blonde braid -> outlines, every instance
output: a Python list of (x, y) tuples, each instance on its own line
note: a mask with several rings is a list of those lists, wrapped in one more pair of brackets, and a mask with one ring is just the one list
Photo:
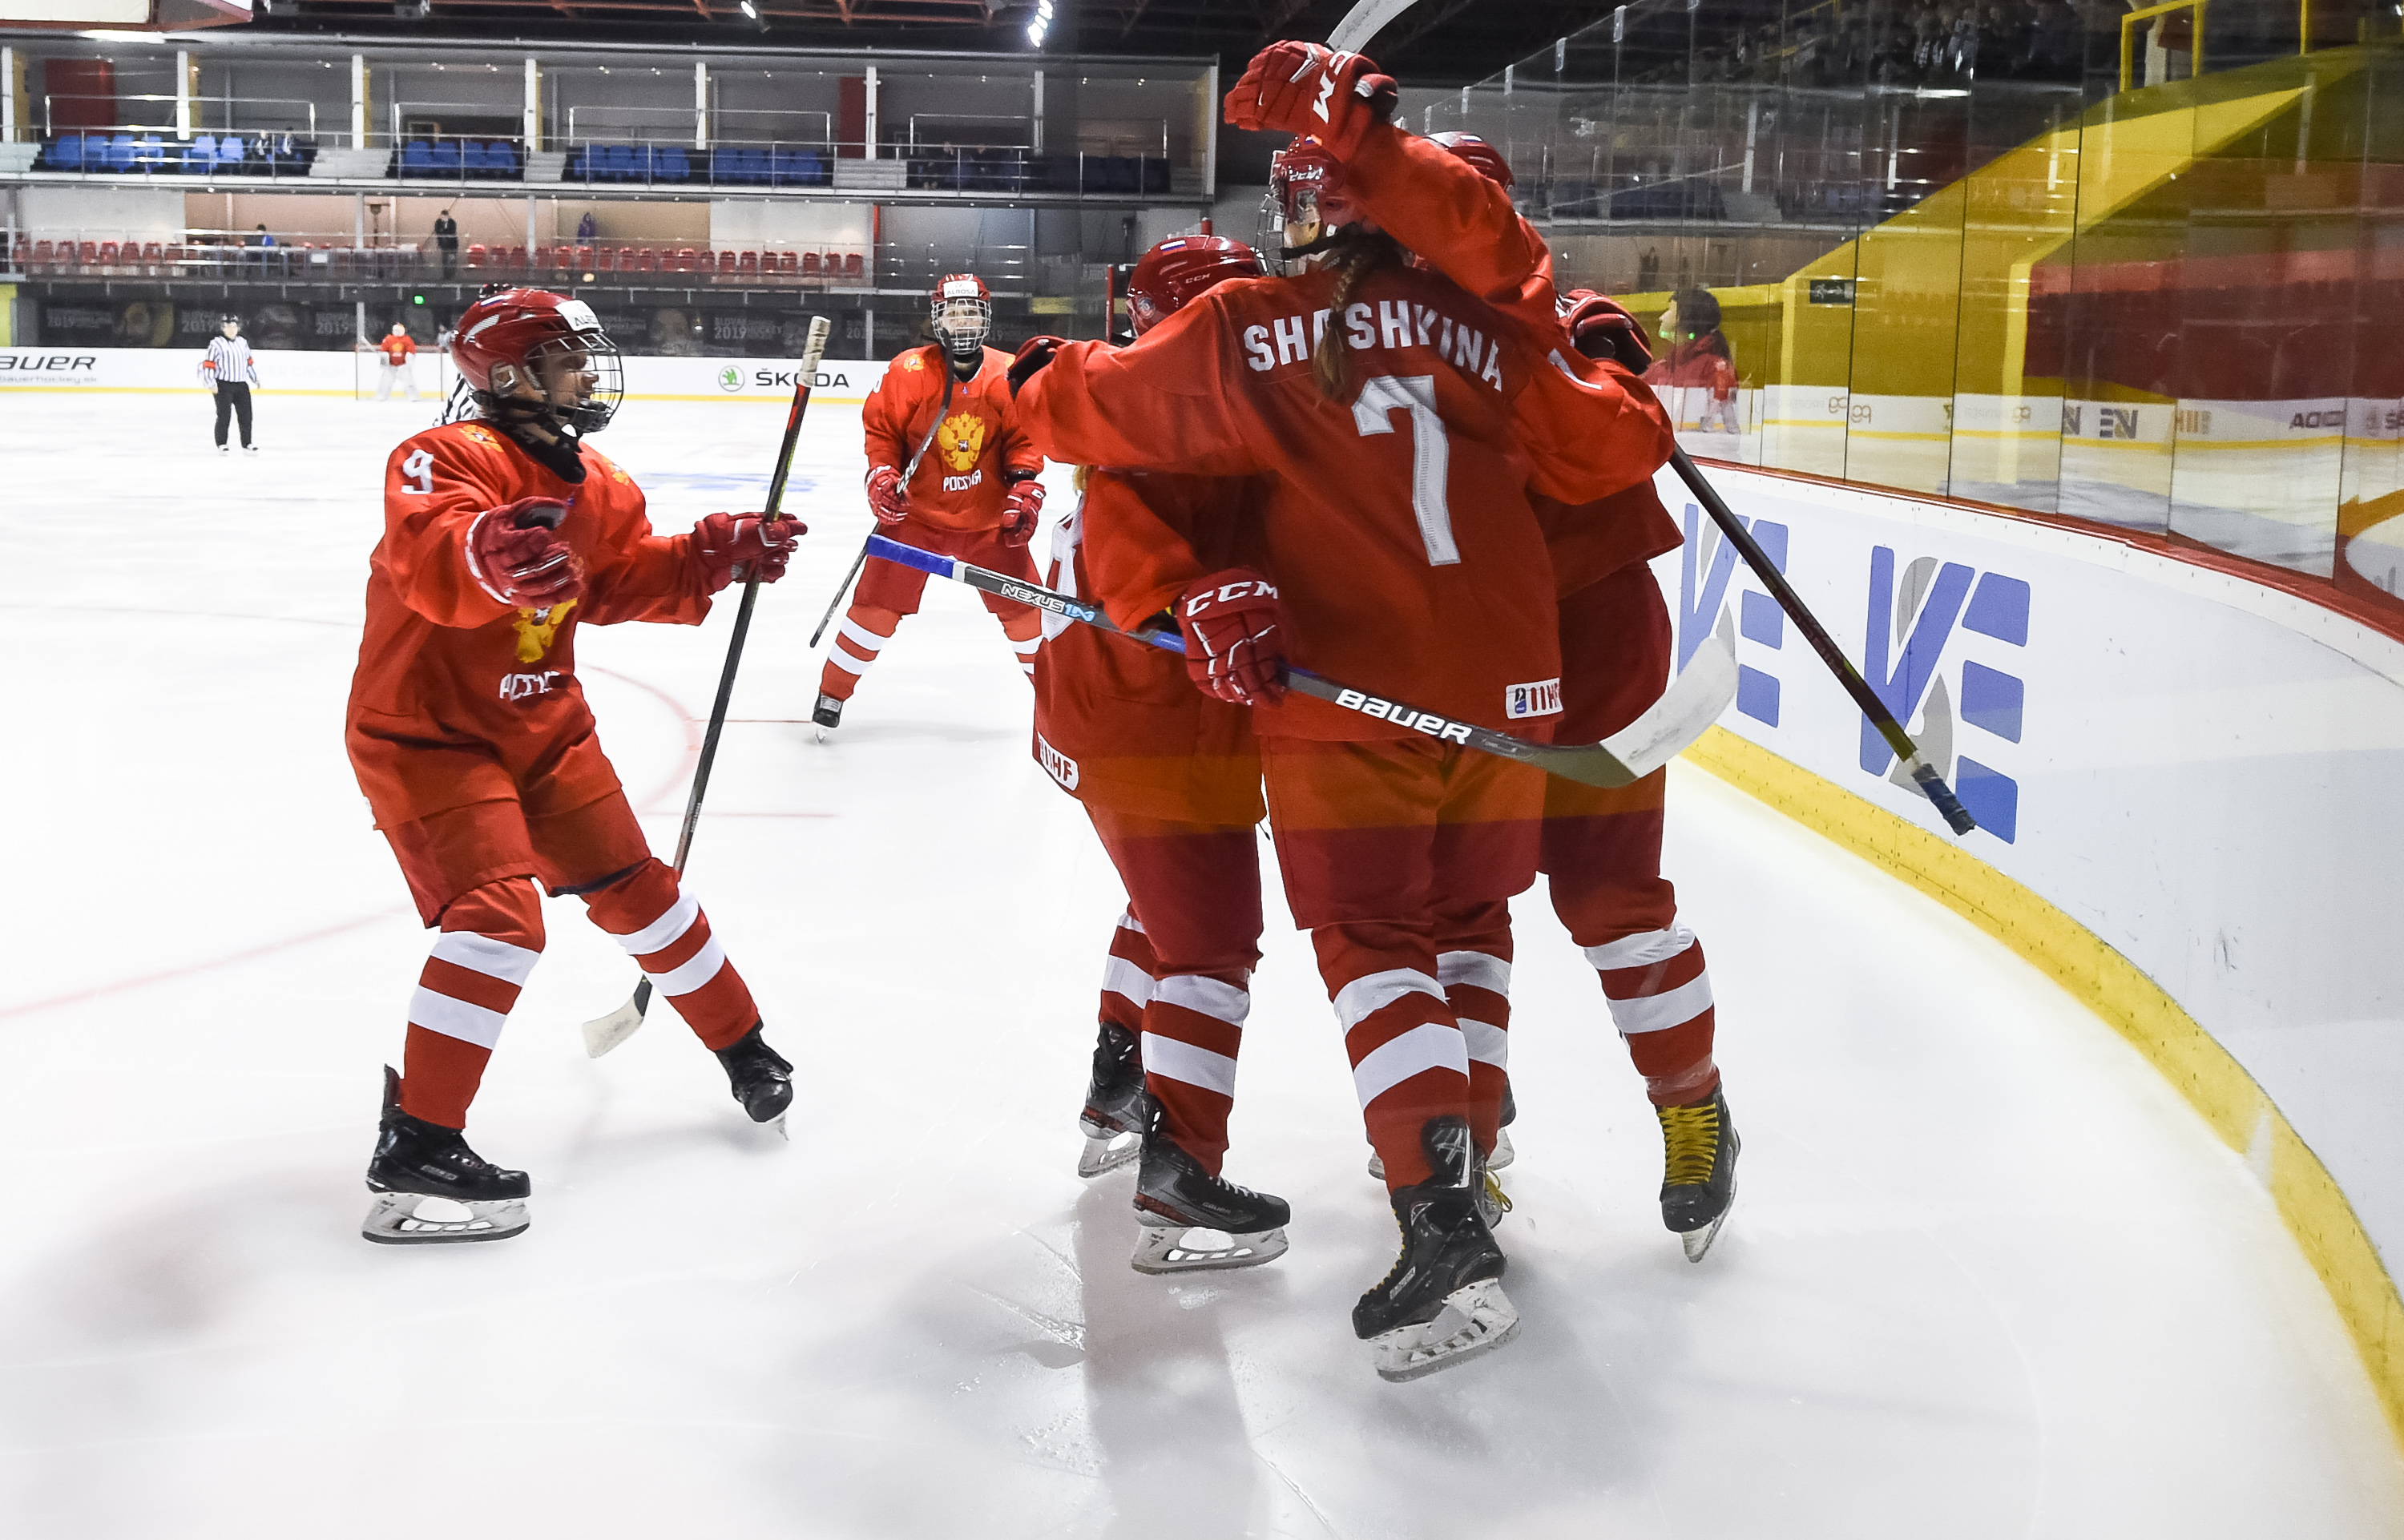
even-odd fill
[(1401, 265), (1402, 248), (1387, 234), (1349, 230), (1338, 235), (1333, 259), (1340, 271), (1331, 297), (1329, 324), (1313, 357), (1313, 373), (1325, 398), (1341, 400), (1349, 391), (1349, 350), (1343, 339), (1344, 315), (1361, 284), (1373, 273), (1388, 266)]

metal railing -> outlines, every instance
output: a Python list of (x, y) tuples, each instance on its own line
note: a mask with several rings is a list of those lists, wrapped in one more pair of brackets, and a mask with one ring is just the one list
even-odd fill
[[(2146, 30), (2157, 33), (2164, 23), (2160, 19), (2183, 10), (2192, 10), (2189, 76), (2194, 77), (2203, 74), (2206, 7), (2209, 0), (2172, 0), (2134, 10), (2119, 18), (2119, 88), (2123, 92), (2132, 89), (2135, 41), (2140, 23), (2153, 23)], [(2310, 34), (2306, 31), (2299, 52), (2308, 50)], [(2299, 3), (2299, 22), (2305, 19)]]
[[(202, 132), (249, 133), (317, 133), (316, 103), (310, 99), (189, 95), (181, 98), (172, 94), (131, 94), (100, 96), (89, 93), (61, 92), (43, 95), (43, 135), (48, 139), (63, 133), (171, 133), (182, 137)], [(158, 103), (173, 108), (180, 104), (188, 105), (193, 117), (188, 128), (177, 126), (171, 112), (168, 121), (59, 127), (56, 123), (56, 104), (63, 102), (107, 103), (110, 115), (118, 115), (125, 103)], [(236, 123), (235, 107), (296, 106), (302, 110), (289, 115), (259, 114), (262, 117), (289, 116), (291, 121)], [(219, 120), (206, 121), (210, 109), (216, 109)]]

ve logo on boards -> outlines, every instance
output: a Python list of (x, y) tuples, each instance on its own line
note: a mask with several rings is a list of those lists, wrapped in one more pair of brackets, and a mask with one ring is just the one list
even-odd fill
[[(1717, 526), (1705, 521), (1698, 505), (1689, 502), (1684, 507), (1675, 667), (1682, 672), (1710, 634), (1721, 626), (1729, 591), (1742, 563), (1735, 543), (1720, 536)], [(1768, 594), (1754, 586), (1739, 590), (1739, 637), (1769, 651), (1782, 650), (1786, 616)], [(1781, 685), (1777, 676), (1740, 660), (1736, 709), (1773, 728), (1780, 722)], [(1781, 573), (1787, 571), (1789, 526), (1764, 519), (1743, 520), (1746, 528)], [(1711, 537), (1711, 550), (1704, 550), (1705, 536)], [(1773, 661), (1754, 654), (1759, 663)]]
[[(1955, 720), (1978, 734), (1981, 752), (1996, 753), (1984, 740), (2017, 745), (2022, 739), (2026, 689), (2022, 677), (1967, 656), (1958, 657), (1958, 668), (1946, 668), (1947, 649), (1957, 636), (1977, 636), (2016, 650), (2028, 646), (2032, 589), (2025, 581), (1931, 556), (1916, 557), (1898, 571), (1894, 550), (1880, 545), (1871, 549), (1863, 673), (1871, 689), (1914, 736), (1929, 762), (1950, 775), (1956, 793), (1982, 828), (2006, 843), (2016, 842), (2019, 786), (2016, 778), (1967, 753), (1954, 753)], [(1859, 762), (1862, 771), (1915, 789), (1880, 733), (1866, 720), (1861, 722)], [(1955, 654), (1981, 650), (2000, 663), (2017, 658), (1966, 640), (1951, 648)]]

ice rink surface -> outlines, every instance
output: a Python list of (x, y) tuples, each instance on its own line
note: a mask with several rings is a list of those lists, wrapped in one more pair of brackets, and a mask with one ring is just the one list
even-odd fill
[[(569, 900), (548, 905), (552, 940), (496, 1057), (468, 1133), (483, 1155), (534, 1173), (533, 1229), (495, 1246), (383, 1249), (357, 1237), (379, 1090), (427, 943), (347, 770), (340, 729), (385, 452), (432, 408), (264, 397), (256, 459), (209, 449), (205, 399), (0, 395), (0, 580), (9, 875), (0, 1001), (0, 1134), (11, 1186), (0, 1258), (0, 1532), (32, 1540), (233, 1536), (1459, 1537), (2351, 1537), (2404, 1534), (2404, 1469), (2333, 1309), (2250, 1172), (2134, 1052), (2034, 971), (1955, 916), (1698, 772), (1673, 770), (1668, 863), (1712, 960), (1730, 1103), (1744, 1138), (1741, 1198), (1713, 1253), (1694, 1267), (1658, 1223), (1659, 1134), (1587, 971), (1535, 892), (1517, 904), (1516, 1211), (1500, 1230), (1525, 1329), (1502, 1352), (1409, 1386), (1377, 1381), (1347, 1315), (1395, 1251), (1326, 998), (1273, 894), (1228, 1174), (1293, 1200), (1292, 1252), (1265, 1268), (1162, 1281), (1131, 1272), (1130, 1177), (1073, 1175), (1097, 981), (1120, 892), (1081, 812), (1027, 756), (1027, 695), (998, 628), (966, 591), (934, 583), (825, 747), (804, 726), (818, 664), (803, 644), (864, 529), (857, 408), (814, 409), (788, 505), (817, 526), (790, 577), (763, 596), (691, 875), (800, 1077), (790, 1144), (744, 1122), (714, 1061), (668, 1012), (609, 1058), (586, 1059), (575, 1026), (626, 997), (632, 968)], [(609, 751), (664, 854), (732, 622), (731, 601), (703, 628), (587, 628), (580, 664)], [(597, 443), (647, 486), (663, 530), (757, 499), (782, 416), (767, 407), (635, 403)]]

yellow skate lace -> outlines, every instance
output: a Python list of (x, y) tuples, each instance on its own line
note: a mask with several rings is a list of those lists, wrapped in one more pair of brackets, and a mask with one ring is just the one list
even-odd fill
[(1700, 1185), (1709, 1182), (1714, 1169), (1719, 1144), (1720, 1127), (1719, 1107), (1716, 1099), (1695, 1105), (1656, 1107), (1656, 1113), (1664, 1133), (1666, 1148), (1665, 1185)]
[(1496, 1177), (1491, 1172), (1485, 1172), (1482, 1177), (1486, 1193), (1500, 1213), (1509, 1213), (1515, 1206)]

